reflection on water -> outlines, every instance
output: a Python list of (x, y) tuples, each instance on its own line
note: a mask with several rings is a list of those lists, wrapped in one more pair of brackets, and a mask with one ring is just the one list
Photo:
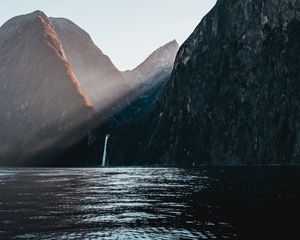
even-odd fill
[(172, 169), (108, 168), (106, 169), (0, 169), (0, 239), (7, 239), (238, 239), (266, 237), (281, 235), (285, 238), (292, 234), (300, 233), (300, 226), (298, 218), (300, 214), (300, 172), (298, 168), (238, 169)]

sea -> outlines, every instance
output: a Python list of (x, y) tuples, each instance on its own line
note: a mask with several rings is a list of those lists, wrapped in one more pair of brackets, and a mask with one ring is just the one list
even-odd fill
[(300, 233), (300, 167), (241, 167), (207, 168), (203, 167), (190, 169), (178, 168), (60, 168), (0, 168), (0, 238), (5, 240), (12, 239), (64, 240), (75, 239), (176, 239), (299, 239)]

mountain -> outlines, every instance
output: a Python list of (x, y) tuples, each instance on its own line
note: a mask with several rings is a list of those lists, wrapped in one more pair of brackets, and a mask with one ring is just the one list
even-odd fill
[(5, 23), (0, 29), (0, 109), (2, 113), (0, 117), (0, 165), (48, 165), (55, 160), (64, 165), (65, 159), (56, 157), (65, 154), (83, 141), (91, 129), (110, 118), (127, 106), (130, 101), (130, 94), (132, 90), (125, 80), (121, 72), (115, 67), (111, 61), (92, 41), (87, 33), (69, 20), (60, 18), (48, 18), (42, 11), (36, 11), (30, 14), (15, 17)]
[(179, 50), (179, 46), (175, 39), (170, 42), (159, 48), (155, 51), (143, 62), (133, 70), (124, 72), (123, 75), (127, 83), (133, 90), (134, 100), (128, 107), (115, 117), (117, 122), (125, 122), (146, 116), (153, 110), (166, 83), (170, 78), (174, 63), (177, 52)]
[[(80, 126), (88, 120), (93, 111), (93, 105), (80, 88), (80, 84), (73, 71), (72, 67), (66, 59), (61, 43), (53, 27), (46, 16), (38, 11), (31, 14), (13, 18), (4, 24), (0, 29), (0, 101), (1, 105), (0, 126), (0, 164), (13, 163), (18, 163), (51, 147), (69, 135), (75, 136), (80, 135)], [(70, 144), (67, 139), (64, 144)]]
[[(215, 6), (204, 18), (192, 34), (181, 47), (177, 55), (171, 79), (167, 85), (155, 113), (145, 121), (126, 126), (116, 135), (111, 137), (109, 147), (109, 157), (112, 165), (194, 165), (234, 165), (299, 164), (300, 156), (300, 117), (299, 113), (300, 99), (299, 91), (300, 85), (300, 57), (298, 53), (300, 49), (300, 2), (295, 0), (276, 1), (270, 0), (255, 0), (251, 1), (237, 0), (232, 1), (218, 0)], [(125, 145), (129, 140), (131, 145)]]
[(159, 48), (155, 51), (143, 62), (134, 69), (130, 71), (123, 72), (123, 76), (124, 76), (128, 84), (133, 88), (137, 86), (148, 86), (148, 88), (151, 88), (157, 84), (160, 84), (160, 80), (165, 78), (170, 75), (172, 71), (176, 55), (179, 48), (179, 44), (174, 40), (170, 42)]
[(116, 108), (116, 112), (126, 105), (127, 102), (123, 100), (119, 102), (120, 106), (115, 104), (118, 100), (122, 98), (131, 90), (129, 86), (126, 82), (121, 72), (115, 67), (111, 61), (93, 42), (90, 36), (83, 30), (71, 21), (63, 18), (50, 18), (50, 20), (53, 25), (58, 36), (61, 41), (67, 60), (72, 66), (81, 86), (82, 90), (91, 101), (96, 111), (101, 111), (108, 106), (106, 104), (112, 104)]
[[(76, 145), (70, 147), (67, 151), (60, 155), (59, 159), (64, 159), (64, 166), (87, 166), (83, 164), (99, 165), (102, 159), (105, 138), (107, 133), (115, 135), (128, 124), (133, 124), (146, 118), (153, 111), (166, 83), (170, 78), (177, 51), (179, 47), (176, 41), (173, 41), (161, 47), (152, 54), (141, 64), (135, 69), (131, 71), (125, 71), (124, 76), (127, 83), (132, 89), (129, 105), (123, 110), (106, 121), (98, 123), (98, 127), (89, 132), (88, 136)], [(61, 166), (61, 162), (58, 161), (51, 162), (52, 166)], [(130, 145), (132, 140), (124, 138), (128, 141), (122, 145), (125, 147)]]

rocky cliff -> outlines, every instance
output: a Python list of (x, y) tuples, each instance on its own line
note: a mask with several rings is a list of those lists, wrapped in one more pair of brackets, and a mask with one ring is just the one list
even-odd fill
[[(207, 15), (179, 50), (170, 82), (167, 85), (155, 114), (146, 121), (125, 127), (118, 135), (111, 137), (110, 150), (110, 158), (115, 165), (142, 164), (185, 165), (198, 165), (202, 164), (223, 165), (295, 164), (300, 162), (300, 117), (299, 113), (300, 99), (299, 91), (300, 85), (300, 57), (298, 53), (300, 49), (300, 0), (218, 0), (216, 5)], [(129, 146), (125, 144), (129, 140), (133, 143)]]

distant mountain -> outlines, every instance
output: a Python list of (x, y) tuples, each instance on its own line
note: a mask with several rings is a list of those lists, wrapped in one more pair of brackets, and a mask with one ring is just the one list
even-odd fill
[(135, 99), (128, 107), (114, 118), (119, 122), (127, 122), (138, 118), (143, 117), (148, 114), (153, 110), (158, 99), (166, 83), (170, 78), (174, 63), (177, 52), (179, 50), (179, 46), (175, 39), (155, 51), (142, 63), (133, 70), (123, 72), (123, 75), (126, 81), (131, 87), (133, 89), (134, 99)]
[(203, 164), (212, 165), (238, 165), (299, 164), (300, 156), (300, 118), (299, 114), (300, 98), (299, 92), (300, 82), (300, 57), (298, 53), (300, 49), (300, 1), (290, 0), (281, 1), (263, 0), (246, 1), (240, 0), (231, 1), (218, 0), (216, 6), (204, 18), (178, 52), (171, 79), (167, 85), (155, 113), (145, 122), (129, 124), (110, 138), (109, 149), (109, 157), (111, 165), (186, 165), (190, 166)]
[(123, 72), (123, 76), (124, 76), (128, 84), (133, 88), (137, 86), (143, 86), (146, 91), (156, 85), (161, 83), (161, 79), (163, 79), (170, 75), (172, 71), (176, 55), (178, 50), (179, 50), (179, 46), (175, 39), (155, 51), (142, 63), (134, 69), (130, 71)]
[[(81, 125), (88, 120), (93, 112), (93, 104), (80, 88), (80, 84), (71, 66), (67, 60), (60, 41), (49, 19), (41, 12), (37, 11), (31, 14), (15, 17), (4, 24), (0, 29), (0, 107), (1, 111), (0, 120), (0, 164), (11, 164), (18, 163), (39, 153), (51, 148), (70, 134), (74, 137), (82, 135), (79, 130)], [(69, 145), (72, 141), (66, 140), (64, 144)]]

